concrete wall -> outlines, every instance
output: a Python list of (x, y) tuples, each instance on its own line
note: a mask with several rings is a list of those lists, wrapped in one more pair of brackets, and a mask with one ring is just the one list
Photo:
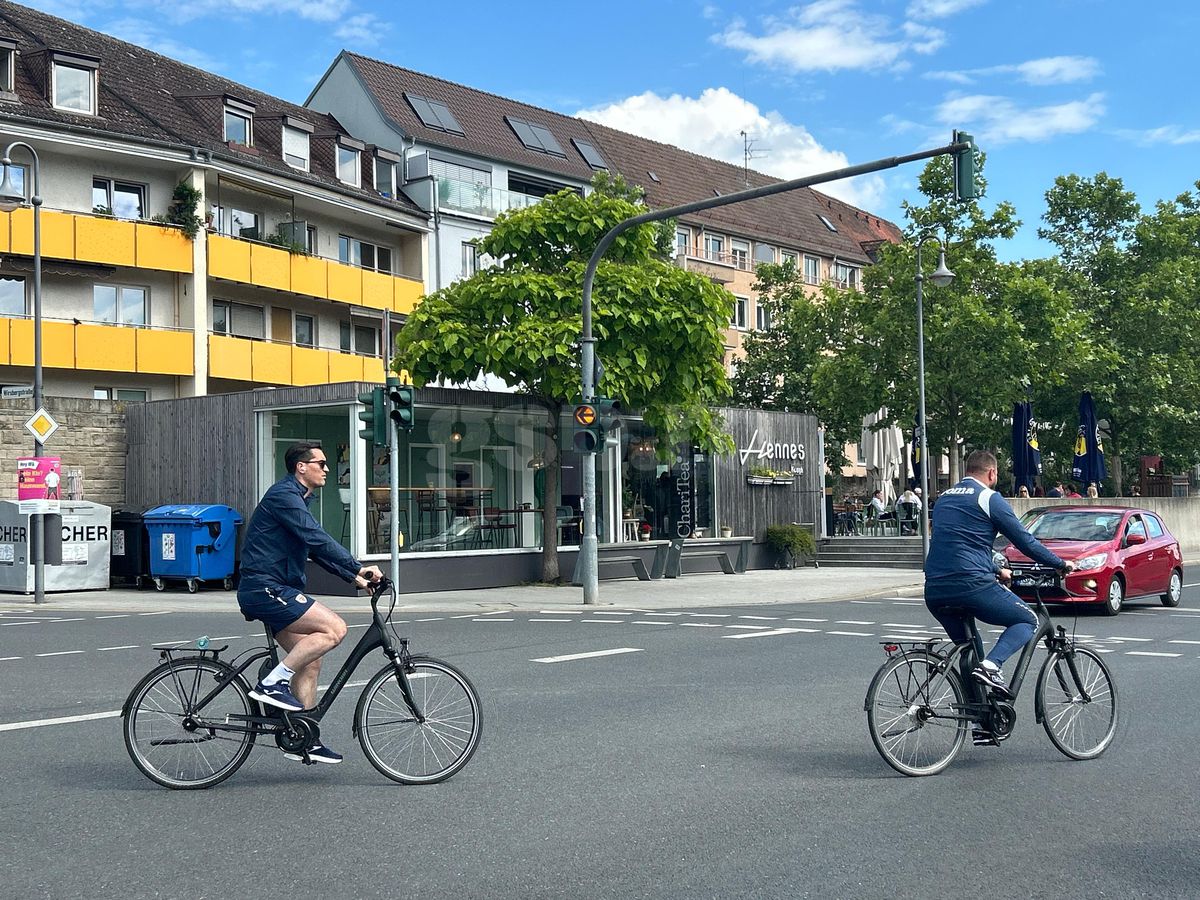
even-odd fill
[[(84, 499), (120, 508), (125, 504), (126, 440), (125, 403), (60, 397), (44, 397), (44, 406), (60, 427), (50, 438), (44, 449), (46, 455), (59, 456), (62, 461), (64, 498), (66, 486), (66, 469), (80, 467), (83, 471)], [(34, 438), (22, 425), (33, 414), (32, 401), (28, 399), (0, 400), (0, 499), (16, 499), (16, 458), (33, 454)]]
[(1190, 558), (1200, 558), (1200, 497), (1180, 498), (1142, 498), (1057, 499), (1053, 498), (1009, 499), (1014, 510), (1019, 517), (1032, 508), (1051, 506), (1111, 506), (1144, 508), (1157, 514), (1180, 543), (1186, 561)]

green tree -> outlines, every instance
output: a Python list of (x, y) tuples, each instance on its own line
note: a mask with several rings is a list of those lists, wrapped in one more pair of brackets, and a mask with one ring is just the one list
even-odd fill
[[(533, 206), (498, 216), (492, 232), (478, 241), (480, 250), (498, 263), (427, 297), (410, 316), (398, 338), (393, 368), (407, 370), (418, 386), (439, 379), (463, 383), (486, 373), (503, 379), (546, 409), (546, 499), (543, 515), (543, 580), (559, 581), (554, 502), (559, 490), (558, 434), (566, 400), (579, 395), (582, 282), (587, 260), (602, 236), (619, 222), (640, 212), (637, 193), (621, 179), (603, 175), (587, 197), (565, 190)], [(593, 331), (605, 373), (597, 391), (641, 412), (658, 436), (660, 453), (666, 455), (677, 440), (694, 443), (711, 452), (733, 452), (732, 441), (711, 409), (731, 394), (723, 366), (723, 333), (732, 312), (733, 296), (710, 280), (672, 265), (664, 258), (663, 229), (652, 225), (623, 231), (598, 267), (593, 287)]]

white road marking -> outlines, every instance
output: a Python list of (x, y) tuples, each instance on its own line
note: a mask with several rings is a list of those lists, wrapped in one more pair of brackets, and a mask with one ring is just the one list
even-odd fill
[(1144, 642), (1150, 642), (1155, 639), (1150, 638), (1130, 637), (1114, 636), (1108, 639), (1110, 640), (1119, 641)]
[(482, 617), (487, 617), (507, 614), (511, 614), (512, 610), (498, 610), (489, 612), (476, 614), (477, 616)]
[(527, 621), (534, 623), (558, 623), (576, 621), (568, 618), (532, 618)]
[(1200, 614), (1194, 613), (1170, 613), (1169, 615), (1177, 617), (1193, 617), (1200, 618)]
[(173, 646), (190, 643), (192, 641), (182, 640), (175, 640), (173, 641), (158, 641), (152, 642), (153, 645), (168, 646)]
[(514, 618), (475, 618), (471, 621), (484, 623), (493, 622), (513, 622)]
[(357, 624), (348, 624), (346, 628), (365, 628), (370, 627), (371, 623), (361, 623)]
[(26, 729), (61, 724), (65, 724), (109, 718), (114, 718), (120, 716), (120, 710), (114, 710), (105, 712), (29, 721), (0, 724), (0, 732)]
[(12, 627), (41, 624), (37, 621), (26, 621), (24, 622), (10, 622), (0, 623), (0, 627)]
[(127, 649), (136, 649), (139, 645), (120, 645), (118, 646), (106, 647), (98, 648), (97, 647), (98, 651), (109, 651)]
[(882, 623), (883, 628), (884, 627), (906, 629), (929, 630), (929, 626), (923, 625), (915, 625), (904, 623)]
[[(722, 627), (717, 623), (711, 623), (705, 622), (701, 623), (691, 622), (676, 623), (681, 627), (693, 627), (716, 628)], [(665, 624), (673, 624), (671, 623), (662, 623)]]
[(583, 611), (577, 610), (539, 610), (539, 614), (560, 615), (581, 615)]
[(436, 621), (440, 621), (444, 619), (444, 617), (431, 617), (429, 618), (423, 618), (415, 620), (421, 622)]
[[(671, 626), (676, 623), (650, 620), (636, 620), (631, 624), (640, 625)], [(684, 625), (688, 623), (680, 623)]]
[(870, 605), (882, 605), (883, 601), (859, 600), (852, 600), (848, 602), (855, 604)]
[(1195, 587), (1200, 586), (1200, 582), (1195, 583), (1185, 584), (1184, 583), (1183, 587)]
[(165, 610), (163, 611), (149, 612), (141, 613), (136, 614), (142, 616), (155, 616), (159, 615), (170, 614), (171, 610)]
[(676, 617), (683, 615), (679, 612), (650, 612), (645, 615), (659, 616)]
[(740, 624), (733, 624), (731, 625), (725, 625), (724, 627), (731, 629), (760, 630), (765, 626)]
[(214, 637), (210, 638), (211, 641), (226, 640), (232, 640), (239, 639), (242, 637), (239, 635), (234, 635), (230, 636), (226, 636)]
[(752, 633), (748, 633), (732, 635), (721, 636), (726, 639), (741, 639), (790, 634), (799, 632), (802, 629), (788, 628), (784, 627), (765, 631), (760, 630)]
[(787, 620), (790, 621), (795, 621), (819, 623), (823, 623), (829, 621), (824, 618), (814, 618), (794, 617)]
[(1155, 613), (1134, 611), (1127, 610), (1122, 614), (1133, 616), (1151, 616), (1156, 615)]
[(11, 656), (9, 657), (4, 657), (0, 658), (0, 661), (8, 661), (19, 660), (23, 658), (19, 656)]
[(863, 625), (873, 625), (877, 623), (872, 621), (852, 620), (837, 620), (834, 624)]
[(849, 631), (829, 631), (825, 633), (830, 635), (853, 636), (874, 636), (870, 633), (866, 633)]
[(474, 613), (452, 616), (449, 618), (454, 619), (475, 618), (478, 614)]
[(96, 616), (95, 619), (113, 619), (118, 618), (129, 617), (130, 614), (113, 614), (111, 615)]
[[(347, 682), (343, 687), (343, 689), (366, 685), (368, 682), (366, 679), (361, 681)], [(318, 691), (323, 692), (327, 690), (330, 686), (330, 684), (318, 685)], [(409, 676), (413, 678), (417, 676)]]
[(70, 622), (83, 621), (85, 620), (82, 616), (77, 618), (58, 618), (50, 619), (47, 621), (56, 622)]
[(894, 605), (919, 606), (925, 605), (921, 603), (910, 601), (896, 601)]
[(584, 619), (579, 621), (586, 624), (624, 624), (624, 620), (616, 619)]
[(771, 616), (743, 615), (739, 615), (738, 619), (756, 620), (771, 621), (778, 620), (779, 617)]
[(731, 617), (731, 614), (710, 614), (688, 613), (689, 616), (700, 618), (727, 618)]
[(1167, 643), (1173, 644), (1196, 645), (1200, 645), (1200, 641), (1194, 640), (1171, 640)]
[(608, 656), (637, 652), (643, 652), (641, 648), (632, 648), (624, 647), (606, 650), (596, 651), (533, 659), (532, 662), (547, 663), (553, 663)]
[(1177, 653), (1142, 651), (1128, 651), (1124, 654), (1127, 655), (1158, 657), (1177, 658), (1181, 656), (1181, 654)]
[(81, 650), (72, 650), (68, 651), (59, 651), (35, 654), (38, 657), (47, 657), (63, 655), (71, 655), (84, 653), (87, 651)]

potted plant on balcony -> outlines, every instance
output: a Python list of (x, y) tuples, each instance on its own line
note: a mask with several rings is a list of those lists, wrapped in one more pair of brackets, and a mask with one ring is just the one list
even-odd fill
[(773, 472), (768, 467), (756, 465), (751, 467), (746, 477), (747, 484), (754, 485), (764, 485), (773, 483)]

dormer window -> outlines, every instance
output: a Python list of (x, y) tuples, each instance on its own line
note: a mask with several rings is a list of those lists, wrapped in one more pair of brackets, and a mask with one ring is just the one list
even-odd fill
[(393, 198), (397, 196), (397, 183), (401, 173), (397, 170), (402, 160), (399, 155), (382, 148), (376, 148), (374, 159), (374, 182), (375, 190), (383, 196)]
[(100, 61), (96, 58), (55, 52), (50, 55), (51, 73), (51, 104), (55, 109), (91, 115), (96, 115), (97, 76)]
[(224, 110), (224, 141), (239, 144), (249, 147), (253, 145), (253, 119), (254, 107), (226, 98)]
[(16, 42), (0, 38), (0, 97), (7, 99), (15, 99), (15, 70)]
[(290, 166), (305, 171), (309, 171), (311, 158), (310, 143), (310, 134), (314, 131), (313, 126), (303, 121), (287, 115), (283, 120), (282, 141), (282, 151), (285, 162)]
[(340, 181), (354, 187), (361, 187), (361, 153), (366, 145), (345, 136), (339, 136), (336, 149), (336, 162), (337, 176)]

